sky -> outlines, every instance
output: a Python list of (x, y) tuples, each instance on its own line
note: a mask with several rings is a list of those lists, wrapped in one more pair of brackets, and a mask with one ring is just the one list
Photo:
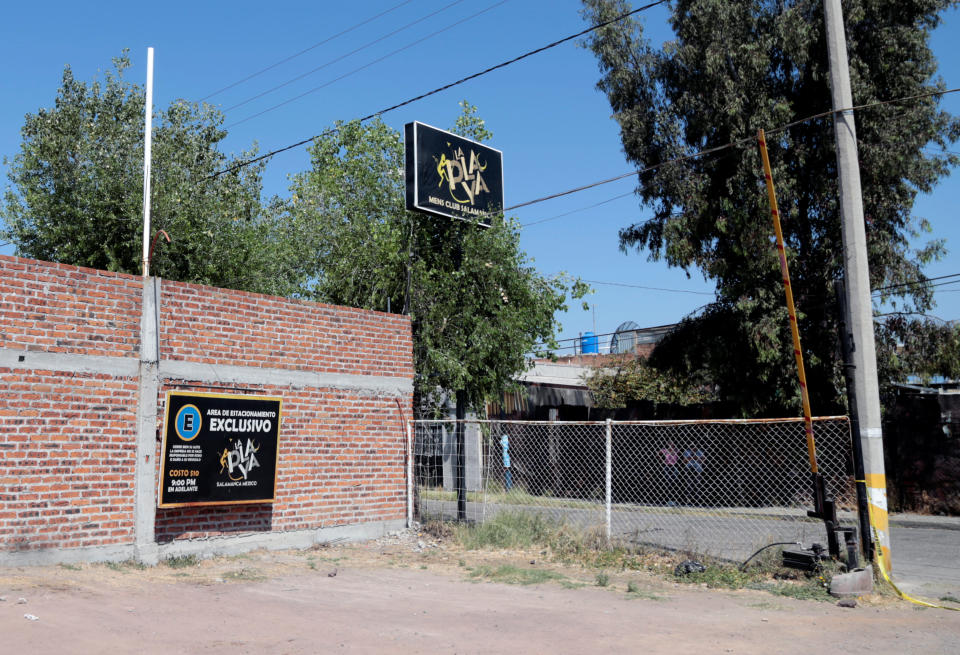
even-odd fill
[[(171, 0), (159, 6), (114, 2), (11, 3), (0, 27), (0, 155), (12, 159), (19, 150), (23, 116), (53, 104), (65, 64), (70, 65), (77, 79), (89, 81), (110, 68), (112, 59), (128, 47), (133, 63), (127, 79), (143, 85), (146, 75), (146, 48), (155, 47), (154, 108), (164, 108), (177, 98), (208, 101), (224, 111), (229, 135), (222, 149), (239, 154), (255, 143), (265, 152), (311, 137), (339, 121), (365, 116), (585, 29), (576, 0), (369, 0), (361, 2), (185, 2)], [(413, 119), (449, 130), (464, 99), (477, 106), (493, 136), (488, 144), (504, 152), (505, 204), (511, 206), (630, 172), (633, 167), (626, 161), (606, 97), (595, 86), (600, 74), (593, 54), (572, 41), (382, 116), (397, 131)], [(627, 320), (644, 327), (674, 323), (713, 299), (713, 286), (695, 270), (687, 273), (647, 259), (647, 254), (619, 250), (618, 230), (650, 216), (632, 194), (636, 178), (630, 178), (513, 211), (522, 225), (521, 245), (544, 275), (565, 272), (591, 282), (590, 311), (583, 311), (576, 302), (561, 317), (561, 338), (572, 338), (584, 332), (610, 333)], [(955, 220), (960, 192), (960, 172), (955, 171), (930, 194), (920, 197), (914, 212), (931, 220), (934, 238), (946, 238), (948, 250), (960, 251), (960, 221)], [(940, 64), (940, 74), (949, 88), (960, 87), (960, 10), (954, 8), (933, 35), (931, 44)], [(264, 173), (265, 196), (287, 195), (288, 177), (309, 168), (306, 146), (273, 157)], [(937, 288), (935, 317), (960, 320), (959, 284)], [(672, 37), (662, 5), (641, 14), (649, 37), (657, 44)], [(960, 272), (960, 260), (952, 253), (926, 270), (930, 277)], [(960, 115), (960, 93), (943, 97), (942, 107)], [(7, 167), (2, 165), (0, 187), (7, 188)], [(0, 254), (13, 254), (12, 246), (5, 245)]]

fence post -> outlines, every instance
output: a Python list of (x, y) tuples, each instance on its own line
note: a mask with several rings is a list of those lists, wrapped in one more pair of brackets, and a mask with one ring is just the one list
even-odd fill
[(413, 420), (407, 421), (407, 528), (411, 528), (413, 523), (414, 501), (414, 480), (413, 476), (414, 472), (413, 459), (414, 461), (413, 440)]
[(608, 543), (611, 539), (612, 485), (612, 419), (606, 418), (606, 457), (605, 486), (606, 508), (606, 536)]

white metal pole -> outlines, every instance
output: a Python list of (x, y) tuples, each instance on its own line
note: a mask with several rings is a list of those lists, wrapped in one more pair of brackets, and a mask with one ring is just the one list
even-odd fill
[(605, 483), (606, 509), (606, 536), (608, 543), (611, 539), (612, 527), (611, 523), (612, 519), (612, 423), (609, 417), (606, 421), (606, 460)]
[(153, 73), (154, 49), (150, 46), (147, 50), (147, 67), (145, 117), (144, 148), (143, 216), (143, 254), (142, 273), (143, 277), (149, 277), (150, 271), (149, 248), (150, 250), (151, 172), (152, 124), (153, 90)]
[(853, 111), (849, 108), (853, 106), (842, 11), (840, 0), (825, 0), (824, 7), (837, 150), (846, 297), (846, 328), (853, 342), (852, 351), (855, 405), (849, 409), (858, 419), (860, 434), (852, 437), (861, 441), (867, 491), (872, 523), (877, 532), (879, 549), (887, 567), (891, 566), (882, 430), (868, 261), (856, 135)]
[(413, 463), (413, 422), (408, 420), (407, 425), (407, 527), (411, 528), (413, 523), (414, 501), (413, 495), (414, 489), (414, 483), (413, 474), (414, 470)]

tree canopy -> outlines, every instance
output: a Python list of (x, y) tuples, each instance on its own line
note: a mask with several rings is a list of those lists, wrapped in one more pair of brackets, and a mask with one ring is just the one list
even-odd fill
[[(310, 146), (311, 169), (293, 177), (290, 197), (261, 203), (263, 163), (224, 169), (251, 158), (254, 150), (229, 158), (217, 149), (226, 137), (222, 115), (213, 107), (179, 100), (156, 114), (153, 138), (152, 231), (166, 230), (172, 242), (159, 244), (151, 263), (151, 273), (165, 278), (386, 311), (409, 313), (413, 318), (417, 393), (426, 400), (438, 389), (453, 391), (475, 406), (509, 386), (533, 348), (553, 344), (557, 311), (565, 308), (567, 293), (580, 297), (587, 288), (563, 274), (543, 277), (519, 248), (519, 228), (515, 221), (496, 216), (489, 230), (459, 221), (407, 213), (404, 202), (404, 156), (402, 136), (381, 121), (339, 123)], [(100, 81), (78, 82), (66, 67), (54, 106), (26, 116), (20, 151), (10, 163), (9, 185), (0, 204), (0, 234), (13, 242), (21, 256), (129, 273), (141, 272), (144, 89), (123, 79), (131, 61), (124, 52)], [(454, 130), (477, 141), (491, 137), (475, 107), (464, 102)]]
[[(722, 400), (732, 401), (744, 415), (779, 414), (800, 408), (790, 336), (759, 157), (750, 140), (761, 126), (766, 129), (797, 306), (814, 412), (826, 413), (842, 409), (843, 378), (838, 359), (838, 311), (833, 282), (842, 277), (843, 258), (836, 176), (837, 167), (831, 114), (801, 120), (831, 110), (824, 22), (821, 0), (677, 0), (671, 4), (674, 39), (657, 48), (645, 38), (641, 23), (630, 18), (597, 30), (587, 42), (600, 63), (600, 88), (608, 97), (627, 158), (641, 170), (636, 194), (652, 216), (620, 229), (621, 249), (636, 249), (687, 272), (698, 271), (717, 285), (716, 301), (687, 320), (653, 352), (650, 363), (661, 370), (712, 382)], [(880, 340), (888, 372), (896, 372), (897, 345), (912, 339), (929, 340), (937, 330), (918, 315), (927, 312), (934, 302), (922, 266), (944, 255), (944, 243), (935, 239), (915, 249), (912, 244), (931, 227), (912, 211), (916, 194), (930, 190), (959, 159), (943, 151), (960, 135), (960, 122), (939, 107), (938, 98), (929, 96), (857, 110), (856, 118), (872, 287), (882, 291), (878, 300), (909, 318), (883, 326), (890, 337)], [(943, 90), (927, 38), (952, 0), (848, 0), (844, 5), (854, 103), (860, 105)], [(596, 24), (630, 10), (626, 0), (584, 0), (584, 18)]]
[[(519, 227), (514, 220), (494, 216), (490, 229), (462, 221), (407, 212), (404, 199), (404, 153), (402, 135), (378, 119), (365, 123), (339, 123), (310, 146), (311, 169), (293, 177), (288, 219), (310, 244), (312, 281), (303, 294), (315, 300), (381, 310), (408, 311), (413, 322), (417, 398), (426, 403), (438, 389), (462, 392), (474, 407), (510, 386), (515, 376), (527, 367), (525, 356), (539, 344), (553, 344), (557, 311), (565, 308), (566, 295), (582, 296), (586, 287), (564, 275), (542, 276), (519, 246)], [(491, 137), (475, 108), (465, 102), (453, 130), (474, 140)]]
[[(131, 61), (124, 52), (102, 79), (88, 83), (75, 79), (69, 66), (65, 68), (54, 106), (25, 116), (20, 152), (10, 162), (9, 185), (0, 204), (3, 236), (13, 242), (21, 256), (129, 273), (140, 273), (142, 256), (144, 89), (123, 79)], [(261, 207), (261, 165), (243, 167), (239, 172), (213, 177), (214, 173), (235, 162), (216, 148), (226, 136), (221, 113), (212, 107), (178, 100), (155, 116), (152, 169), (152, 231), (166, 230), (172, 242), (157, 245), (150, 273), (170, 279), (279, 294), (292, 293), (300, 279), (290, 262), (288, 245), (297, 239), (276, 215)]]

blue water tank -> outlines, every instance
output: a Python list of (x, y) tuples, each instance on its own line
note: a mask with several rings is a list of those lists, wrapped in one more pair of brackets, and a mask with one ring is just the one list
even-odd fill
[(598, 353), (598, 337), (592, 332), (589, 331), (584, 333), (581, 339), (581, 352), (585, 354), (593, 353), (594, 354)]

